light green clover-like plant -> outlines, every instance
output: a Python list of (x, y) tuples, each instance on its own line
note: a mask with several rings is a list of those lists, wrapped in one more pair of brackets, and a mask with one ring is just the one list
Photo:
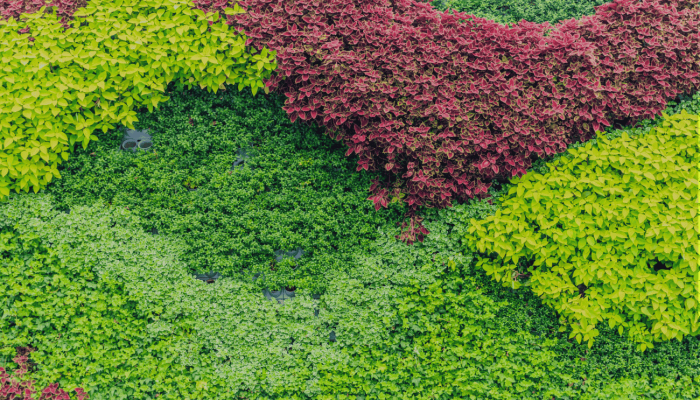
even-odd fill
[[(119, 123), (132, 128), (136, 118), (135, 108), (145, 106), (151, 111), (160, 103), (169, 99), (163, 93), (170, 82), (177, 81), (179, 87), (198, 85), (214, 92), (228, 85), (237, 85), (239, 91), (250, 86), (254, 95), (276, 67), (275, 54), (264, 49), (260, 52), (245, 46), (246, 37), (232, 30), (219, 19), (218, 13), (208, 14), (192, 8), (189, 1), (181, 0), (95, 0), (75, 13), (72, 28), (64, 31), (55, 14), (44, 14), (44, 8), (33, 15), (23, 14), (18, 21), (13, 18), (0, 23), (0, 146), (0, 199), (6, 199), (11, 190), (28, 192), (32, 188), (35, 193), (60, 175), (58, 165), (68, 158), (77, 142), (86, 148), (90, 141), (99, 140), (96, 131), (101, 130), (105, 133)], [(242, 9), (237, 5), (226, 10), (227, 14), (242, 13)], [(31, 35), (17, 33), (27, 26), (31, 28)], [(208, 21), (219, 21), (210, 26)]]

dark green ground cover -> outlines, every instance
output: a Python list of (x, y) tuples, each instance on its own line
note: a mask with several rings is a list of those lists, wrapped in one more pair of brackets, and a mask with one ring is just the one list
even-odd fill
[[(587, 399), (696, 399), (700, 397), (700, 339), (689, 337), (680, 342), (660, 343), (643, 353), (605, 325), (591, 350), (568, 339), (568, 331), (560, 333), (557, 315), (526, 289), (505, 290), (475, 267), (475, 255), (463, 252), (461, 243), (470, 219), (494, 214), (510, 183), (493, 184), (491, 201), (473, 201), (443, 210), (425, 210), (426, 226), (431, 232), (424, 242), (409, 246), (395, 240), (401, 211), (397, 205), (376, 212), (366, 197), (372, 174), (356, 171), (356, 158), (343, 156), (346, 150), (315, 128), (288, 122), (280, 96), (232, 92), (209, 93), (194, 89), (176, 94), (155, 113), (140, 112), (135, 127), (151, 129), (155, 151), (135, 154), (118, 150), (122, 134), (114, 130), (74, 154), (44, 193), (15, 195), (0, 208), (3, 265), (0, 292), (7, 303), (0, 322), (2, 365), (10, 366), (14, 347), (30, 344), (36, 347), (34, 380), (61, 383), (61, 387), (85, 386), (93, 399), (215, 399), (254, 398), (287, 399), (333, 399), (356, 393), (360, 398)], [(264, 299), (263, 287), (296, 287), (297, 298), (281, 306)], [(296, 269), (288, 262), (271, 266), (275, 249), (305, 249)], [(700, 113), (700, 95), (680, 97), (666, 112)], [(252, 155), (243, 170), (227, 174), (239, 148), (252, 144)], [(213, 269), (224, 276), (211, 285), (194, 279), (193, 274)], [(558, 155), (536, 161), (530, 171), (544, 172)], [(658, 118), (626, 132), (643, 135), (662, 118)], [(445, 356), (442, 348), (461, 349), (462, 357)], [(265, 280), (251, 281), (256, 272), (266, 272)], [(610, 139), (623, 131), (607, 129)]]
[(450, 10), (472, 14), (478, 17), (491, 19), (499, 23), (516, 23), (522, 20), (539, 23), (548, 22), (553, 25), (561, 21), (573, 18), (577, 19), (587, 15), (593, 15), (595, 11), (594, 7), (609, 3), (605, 0), (581, 0), (577, 1), (561, 0), (436, 0), (431, 3), (436, 9), (445, 11)]
[[(90, 204), (101, 198), (115, 207), (126, 207), (143, 218), (142, 229), (165, 235), (176, 235), (185, 239), (190, 249), (183, 259), (193, 272), (213, 270), (227, 276), (242, 276), (265, 271), (270, 284), (323, 289), (326, 271), (340, 271), (347, 267), (349, 254), (378, 237), (377, 226), (400, 217), (399, 206), (377, 212), (366, 199), (372, 175), (355, 173), (357, 158), (345, 158), (342, 145), (323, 135), (320, 129), (291, 123), (281, 107), (283, 102), (278, 95), (256, 96), (228, 91), (214, 95), (202, 90), (194, 90), (174, 97), (156, 113), (140, 113), (136, 129), (148, 129), (153, 138), (153, 153), (137, 154), (118, 150), (122, 136), (118, 131), (102, 137), (99, 143), (85, 151), (79, 151), (63, 170), (63, 177), (46, 192), (56, 195), (59, 208), (66, 209), (76, 204)], [(305, 253), (294, 271), (288, 266), (269, 271), (276, 250), (291, 250), (302, 247)], [(228, 174), (240, 148), (246, 148), (250, 158), (243, 166)]]

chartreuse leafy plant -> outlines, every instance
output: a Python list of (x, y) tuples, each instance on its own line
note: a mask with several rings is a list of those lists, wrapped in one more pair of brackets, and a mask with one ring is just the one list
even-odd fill
[[(0, 198), (6, 198), (10, 190), (37, 191), (61, 176), (57, 166), (67, 159), (77, 143), (86, 148), (89, 143), (98, 139), (98, 131), (106, 132), (118, 123), (131, 127), (137, 120), (134, 108), (146, 106), (150, 111), (169, 98), (163, 94), (168, 83), (175, 81), (181, 86), (197, 85), (215, 92), (226, 85), (237, 85), (238, 90), (249, 86), (255, 94), (275, 67), (275, 54), (264, 49), (260, 51), (245, 46), (246, 37), (219, 21), (219, 13), (207, 14), (200, 10), (193, 10), (189, 0), (123, 0), (117, 1), (93, 0), (75, 13), (71, 29), (65, 30), (55, 14), (46, 14), (43, 6), (37, 13), (23, 14), (19, 21), (14, 18), (0, 22), (0, 146)], [(243, 12), (237, 4), (224, 12), (234, 14)], [(30, 27), (31, 36), (17, 31)]]
[(653, 342), (675, 339), (682, 340), (684, 336), (700, 334), (699, 291), (697, 203), (698, 175), (698, 117), (684, 111), (671, 116), (645, 136), (632, 139), (627, 134), (611, 141), (600, 135), (596, 143), (570, 150), (568, 155), (552, 163), (553, 170), (546, 174), (531, 173), (517, 179), (496, 214), (480, 221), (471, 220), (465, 245), (483, 255), (478, 265), (506, 287), (518, 288), (521, 284), (519, 277), (532, 275), (526, 285), (561, 314), (561, 323), (572, 325), (570, 337), (588, 342), (589, 348), (599, 332), (596, 325), (605, 322), (637, 343), (642, 351), (653, 346)]

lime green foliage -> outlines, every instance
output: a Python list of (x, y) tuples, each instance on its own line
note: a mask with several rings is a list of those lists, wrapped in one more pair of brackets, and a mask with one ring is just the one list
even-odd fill
[[(367, 198), (367, 188), (377, 174), (353, 173), (358, 159), (344, 156), (345, 149), (317, 128), (291, 122), (282, 108), (283, 96), (273, 95), (252, 97), (248, 88), (242, 92), (223, 91), (213, 94), (197, 88), (181, 92), (173, 91), (170, 100), (154, 113), (139, 113), (138, 129), (149, 129), (154, 144), (152, 152), (136, 154), (118, 150), (123, 134), (111, 131), (100, 141), (78, 150), (60, 169), (63, 178), (51, 184), (45, 191), (54, 195), (58, 207), (66, 209), (75, 205), (92, 205), (100, 198), (116, 207), (125, 207), (142, 217), (142, 228), (147, 231), (157, 229), (159, 234), (178, 235), (189, 247), (182, 259), (193, 274), (213, 270), (225, 276), (244, 278), (258, 272), (266, 272), (266, 283), (277, 289), (284, 286), (294, 286), (322, 292), (329, 281), (329, 271), (336, 273), (352, 268), (351, 255), (379, 237), (377, 228), (400, 218), (401, 210), (398, 203), (377, 213)], [(287, 265), (270, 272), (270, 262), (275, 259), (274, 250), (289, 250), (302, 247), (305, 253), (294, 270)], [(241, 168), (229, 173), (240, 148), (247, 148), (248, 160)]]
[(473, 14), (478, 17), (490, 19), (502, 24), (509, 23), (516, 23), (522, 20), (538, 23), (548, 22), (552, 24), (573, 18), (577, 19), (587, 15), (593, 15), (595, 11), (594, 7), (609, 3), (609, 0), (579, 0), (575, 1), (565, 0), (437, 0), (432, 2), (433, 6), (440, 10), (453, 10)]
[[(137, 120), (133, 108), (145, 106), (150, 110), (169, 99), (163, 93), (169, 82), (177, 81), (180, 86), (199, 85), (215, 92), (225, 84), (250, 87), (255, 93), (275, 67), (274, 52), (260, 51), (245, 47), (246, 38), (220, 22), (210, 26), (208, 22), (220, 20), (217, 14), (205, 15), (201, 10), (192, 10), (189, 0), (123, 0), (119, 1), (91, 0), (86, 8), (76, 11), (73, 28), (64, 31), (55, 14), (44, 14), (44, 8), (20, 22), (13, 18), (0, 22), (0, 53), (3, 75), (0, 79), (0, 198), (6, 198), (11, 190), (38, 191), (60, 175), (58, 165), (69, 157), (77, 142), (86, 148), (89, 143), (98, 139), (97, 130), (106, 132), (118, 123), (131, 127)], [(28, 41), (29, 35), (16, 33), (26, 26), (30, 27), (34, 41)], [(226, 10), (232, 13), (242, 12), (239, 6)]]
[(567, 156), (551, 163), (554, 170), (546, 174), (531, 173), (512, 180), (513, 186), (496, 215), (481, 221), (471, 220), (465, 245), (485, 256), (477, 264), (502, 284), (516, 288), (520, 286), (519, 276), (529, 273), (533, 276), (525, 283), (561, 314), (561, 322), (572, 324), (571, 337), (588, 342), (590, 348), (599, 332), (595, 325), (604, 321), (639, 344), (642, 351), (656, 342), (700, 334), (700, 319), (698, 312), (700, 293), (696, 287), (699, 277), (697, 257), (698, 252), (697, 197), (699, 152), (697, 147), (698, 117), (684, 111), (672, 116), (643, 137), (632, 139), (625, 134), (612, 141), (600, 135), (596, 143), (570, 150)]

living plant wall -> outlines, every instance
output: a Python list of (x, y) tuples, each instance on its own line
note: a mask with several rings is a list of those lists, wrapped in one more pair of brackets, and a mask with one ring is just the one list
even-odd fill
[[(94, 130), (111, 128), (105, 117), (128, 124), (133, 122), (130, 108), (134, 101), (154, 105), (166, 98), (158, 93), (171, 78), (216, 89), (224, 83), (278, 90), (289, 98), (285, 107), (291, 119), (314, 121), (329, 127), (328, 133), (359, 156), (358, 169), (384, 172), (370, 187), (375, 208), (386, 207), (390, 201), (407, 202), (410, 221), (403, 224), (402, 238), (411, 243), (428, 233), (415, 213), (420, 206), (441, 208), (476, 196), (483, 197), (491, 181), (523, 174), (534, 157), (562, 151), (569, 142), (590, 139), (601, 126), (630, 123), (658, 114), (668, 99), (698, 88), (700, 68), (698, 45), (700, 12), (694, 0), (618, 1), (598, 7), (594, 16), (565, 21), (555, 27), (523, 21), (512, 28), (462, 13), (447, 15), (424, 3), (407, 0), (397, 3), (354, 3), (284, 0), (277, 3), (252, 0), (238, 3), (199, 1), (192, 4), (209, 14), (188, 10), (189, 2), (172, 3), (178, 23), (194, 22), (187, 16), (197, 14), (197, 23), (184, 43), (174, 44), (171, 33), (158, 36), (160, 25), (152, 23), (145, 36), (125, 45), (131, 52), (141, 48), (138, 67), (122, 57), (125, 70), (103, 67), (110, 55), (93, 59), (101, 50), (100, 44), (120, 32), (121, 19), (140, 24), (167, 14), (162, 2), (141, 4), (146, 8), (157, 4), (160, 13), (145, 13), (139, 18), (130, 17), (134, 7), (115, 4), (129, 14), (99, 25), (82, 18), (98, 12), (100, 3), (91, 1), (72, 23), (78, 30), (70, 34), (69, 51), (59, 53), (51, 35), (37, 42), (14, 17), (5, 25), (7, 72), (13, 71), (5, 85), (7, 107), (3, 108), (7, 167), (1, 171), (5, 179), (4, 191), (44, 187), (57, 173), (56, 165), (68, 156), (72, 145), (95, 140)], [(36, 90), (36, 82), (13, 77), (30, 64), (31, 71), (53, 77), (53, 64), (70, 62), (83, 51), (79, 44), (88, 37), (98, 45), (85, 51), (87, 58), (75, 70), (94, 70), (94, 81), (73, 98), (60, 89), (74, 86), (55, 77), (57, 92)], [(72, 110), (102, 106), (86, 116), (68, 114), (62, 118), (67, 127), (23, 122), (35, 118), (54, 118), (70, 99)], [(119, 81), (137, 72), (108, 98), (93, 95), (109, 75)], [(166, 63), (168, 49), (190, 50), (189, 40), (193, 40), (192, 57), (175, 56), (184, 65), (171, 68)], [(27, 20), (58, 32), (57, 15), (48, 18), (40, 12)], [(196, 38), (213, 30), (222, 43), (200, 49)], [(165, 52), (153, 57), (149, 40), (166, 45)], [(223, 42), (234, 40), (225, 25), (247, 36), (237, 36), (227, 54)], [(129, 90), (126, 107), (118, 108), (119, 96)], [(167, 26), (180, 38), (185, 28)], [(151, 82), (140, 78), (152, 67)], [(225, 24), (213, 24), (228, 13)], [(192, 60), (199, 62), (199, 72), (193, 67)], [(189, 70), (194, 76), (176, 75)], [(28, 52), (30, 58), (14, 57)], [(59, 71), (72, 71), (61, 64)]]
[[(612, 303), (604, 295), (610, 282), (596, 276), (582, 295), (598, 295), (607, 321), (597, 321), (595, 341), (579, 346), (575, 324), (561, 324), (558, 311), (580, 318), (563, 300), (580, 301), (581, 292), (541, 298), (530, 288), (546, 291), (554, 279), (536, 281), (534, 265), (522, 265), (513, 273), (498, 255), (475, 249), (468, 229), (502, 208), (500, 219), (513, 205), (502, 206), (512, 186), (505, 177), (483, 184), (490, 201), (455, 201), (452, 208), (424, 210), (425, 242), (409, 247), (394, 240), (396, 218), (406, 210), (400, 194), (376, 213), (364, 199), (371, 180), (390, 179), (382, 170), (352, 174), (347, 169), (362, 160), (356, 153), (345, 159), (345, 149), (316, 129), (285, 118), (279, 93), (253, 99), (253, 89), (202, 92), (183, 72), (183, 81), (172, 81), (162, 94), (174, 98), (152, 110), (134, 104), (132, 127), (150, 130), (151, 151), (124, 152), (122, 130), (109, 128), (58, 166), (62, 178), (51, 182), (45, 193), (11, 193), (0, 208), (3, 267), (0, 292), (7, 303), (0, 321), (0, 359), (8, 371), (23, 367), (12, 362), (20, 349), (33, 345), (31, 375), (38, 387), (61, 388), (76, 396), (83, 387), (92, 400), (135, 399), (270, 399), (405, 398), (548, 399), (655, 398), (696, 400), (700, 394), (700, 343), (696, 334), (656, 334), (652, 325), (624, 302)], [(619, 3), (622, 10), (664, 14), (656, 28), (662, 34), (666, 22), (695, 38), (694, 27), (685, 25), (696, 9), (684, 2)], [(674, 133), (678, 122), (663, 116), (623, 130), (641, 138), (626, 147), (647, 152), (652, 163), (669, 163), (654, 147), (649, 134), (693, 138)], [(680, 261), (647, 268), (656, 283), (674, 291), (689, 278)], [(608, 323), (619, 318), (652, 339), (655, 346), (643, 350)], [(547, 152), (527, 172), (549, 176), (567, 161)], [(698, 94), (692, 99), (684, 95), (668, 114), (700, 111)], [(681, 322), (690, 321), (686, 292), (673, 297), (687, 301), (668, 307)], [(269, 301), (263, 289), (294, 289), (294, 301)], [(574, 158), (599, 150), (596, 139), (580, 139)], [(343, 60), (354, 55), (337, 48), (338, 63), (349, 75), (355, 65)], [(207, 275), (207, 283), (196, 278), (204, 267), (227, 268)], [(224, 2), (196, 1), (194, 7), (224, 7)], [(492, 279), (496, 270), (506, 277), (506, 287)], [(598, 160), (610, 168), (617, 164), (598, 153)], [(303, 256), (277, 262), (278, 253)], [(685, 245), (672, 248), (672, 255), (689, 251)], [(21, 38), (31, 41), (34, 31), (24, 29)], [(386, 10), (375, 9), (374, 19), (389, 15)], [(608, 139), (623, 132), (606, 127)], [(572, 172), (571, 182), (590, 185)], [(643, 99), (644, 93), (636, 90), (630, 99)], [(650, 178), (632, 172), (634, 182)], [(246, 229), (258, 239), (245, 241)], [(569, 276), (573, 284), (586, 275)], [(294, 35), (306, 32), (299, 24)], [(580, 270), (593, 268), (583, 261)]]

